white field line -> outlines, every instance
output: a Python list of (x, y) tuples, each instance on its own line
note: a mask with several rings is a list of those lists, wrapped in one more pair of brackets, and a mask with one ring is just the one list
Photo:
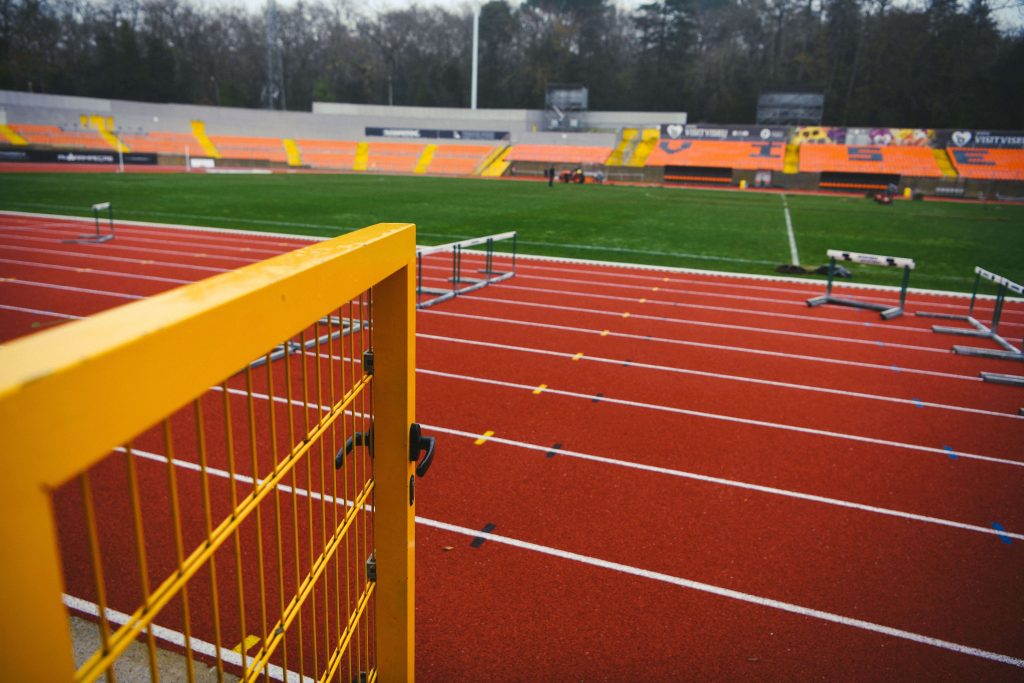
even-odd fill
[(782, 192), (781, 197), (783, 204), (784, 214), (791, 257), (791, 264), (799, 267), (800, 261), (796, 241), (786, 195)]
[[(648, 369), (660, 372), (681, 374), (804, 391), (824, 393), (846, 397), (873, 400), (917, 407), (925, 407), (1019, 420), (1024, 420), (1024, 416), (1010, 413), (909, 399), (816, 386), (800, 384), (677, 367), (629, 361), (630, 367)], [(464, 339), (421, 333), (416, 333), (418, 338), (525, 353), (570, 359), (574, 357), (574, 353), (519, 346), (490, 342)], [(617, 359), (588, 355), (583, 355), (579, 360), (621, 366), (626, 359)]]
[(768, 334), (820, 340), (836, 343), (877, 346), (948, 355), (950, 352), (948, 348), (939, 348), (880, 341), (856, 339), (809, 333), (704, 321), (698, 321), (641, 314), (628, 311), (613, 311), (497, 298), (482, 296), (475, 292), (460, 298), (468, 300), (516, 306), (531, 307), (621, 318), (627, 313), (634, 319), (649, 320), (680, 325), (734, 330), (743, 332)]
[(4, 264), (65, 271), (81, 274), (86, 274), (117, 277), (167, 283), (175, 286), (194, 282), (194, 280), (188, 280), (132, 273), (120, 271), (111, 271), (86, 267), (78, 267), (34, 261), (25, 261), (14, 259), (0, 258), (0, 264)]
[[(415, 516), (417, 524), (473, 538), (481, 537), (497, 543), (627, 575), (660, 582), (725, 598), (875, 633), (1022, 668), (1024, 668), (1024, 659), (1018, 658), (867, 621), (688, 579), (618, 563), (496, 534), (468, 528), (423, 517)], [(166, 457), (158, 454), (134, 451), (138, 456), (166, 463)], [(199, 470), (199, 465), (174, 460), (176, 466), (190, 465), (189, 469)], [(207, 469), (213, 475), (231, 477), (226, 472)], [(294, 489), (296, 495), (310, 495), (301, 489)], [(244, 477), (237, 480), (252, 484), (252, 478)], [(334, 503), (349, 505), (348, 501), (335, 500)]]
[[(601, 402), (704, 419), (830, 438), (934, 454), (949, 455), (949, 451), (943, 448), (901, 442), (833, 431), (721, 414), (603, 396)], [(417, 372), (427, 375), (533, 392), (538, 386), (522, 384), (487, 378), (475, 377), (419, 368)], [(955, 450), (955, 455), (959, 458), (975, 460), (1016, 467), (1024, 467), (1024, 461), (1020, 461)], [(547, 387), (544, 393), (593, 401), (593, 395)]]

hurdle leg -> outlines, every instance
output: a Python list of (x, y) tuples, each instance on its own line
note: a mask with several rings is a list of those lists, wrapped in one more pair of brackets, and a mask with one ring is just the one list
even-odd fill
[(816, 307), (828, 303), (831, 297), (835, 265), (835, 257), (830, 257), (827, 274), (826, 292), (824, 296), (814, 297), (806, 301), (807, 307)]
[(881, 317), (886, 320), (894, 318), (903, 315), (907, 291), (909, 283), (910, 271), (909, 267), (904, 266), (903, 275), (900, 293), (899, 306), (885, 310), (880, 312)]

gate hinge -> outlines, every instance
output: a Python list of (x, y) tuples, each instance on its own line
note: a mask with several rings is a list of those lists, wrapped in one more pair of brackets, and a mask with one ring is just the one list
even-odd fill
[(377, 578), (377, 572), (375, 552), (374, 550), (367, 560), (366, 563), (367, 580), (370, 582), (376, 582)]
[(374, 375), (374, 353), (372, 349), (367, 349), (363, 354), (362, 364), (365, 375)]

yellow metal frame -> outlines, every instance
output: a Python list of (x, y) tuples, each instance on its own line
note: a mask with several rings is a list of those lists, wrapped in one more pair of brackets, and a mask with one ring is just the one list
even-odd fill
[[(416, 463), (409, 461), (409, 426), (414, 418), (415, 227), (407, 224), (381, 224), (15, 341), (0, 349), (0, 430), (4, 434), (0, 454), (5, 476), (0, 477), (0, 605), (0, 656), (6, 676), (13, 680), (68, 681), (75, 677), (67, 618), (61, 599), (63, 583), (51, 494), (56, 489), (239, 370), (272, 347), (363, 292), (372, 291), (375, 373), (359, 381), (372, 384), (375, 440), (372, 489), (378, 580), (374, 587), (377, 677), (384, 681), (413, 680), (414, 533), (415, 507), (408, 494)], [(273, 490), (284, 474), (274, 470), (235, 508), (251, 507)], [(134, 635), (142, 633), (154, 615), (143, 614)], [(231, 530), (223, 525), (212, 531), (223, 539)], [(331, 409), (338, 415), (351, 406), (343, 401)], [(332, 417), (326, 416), (318, 429), (326, 429)]]

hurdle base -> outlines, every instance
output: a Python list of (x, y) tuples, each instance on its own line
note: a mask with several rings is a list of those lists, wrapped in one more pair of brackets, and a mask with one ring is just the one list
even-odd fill
[(62, 243), (67, 244), (90, 244), (88, 243), (96, 244), (108, 242), (114, 238), (114, 234), (105, 234), (100, 236), (92, 235), (80, 235), (79, 238), (62, 240)]
[(967, 322), (971, 320), (970, 316), (940, 313), (925, 312), (919, 311), (914, 313), (915, 316), (948, 320), (954, 320)]
[(1013, 386), (1020, 386), (1024, 387), (1024, 376), (1012, 375), (1000, 373), (986, 372), (981, 372), (980, 375), (983, 381), (997, 384), (1001, 384)]
[(879, 311), (881, 317), (886, 320), (901, 316), (904, 311), (902, 307), (892, 307), (884, 305), (825, 295), (808, 299), (806, 303), (808, 307), (814, 307), (825, 304), (831, 304), (863, 309)]
[(1009, 351), (988, 349), (958, 345), (953, 346), (953, 352), (959, 355), (995, 359), (1020, 361), (1024, 362), (1024, 353), (1017, 351)]

